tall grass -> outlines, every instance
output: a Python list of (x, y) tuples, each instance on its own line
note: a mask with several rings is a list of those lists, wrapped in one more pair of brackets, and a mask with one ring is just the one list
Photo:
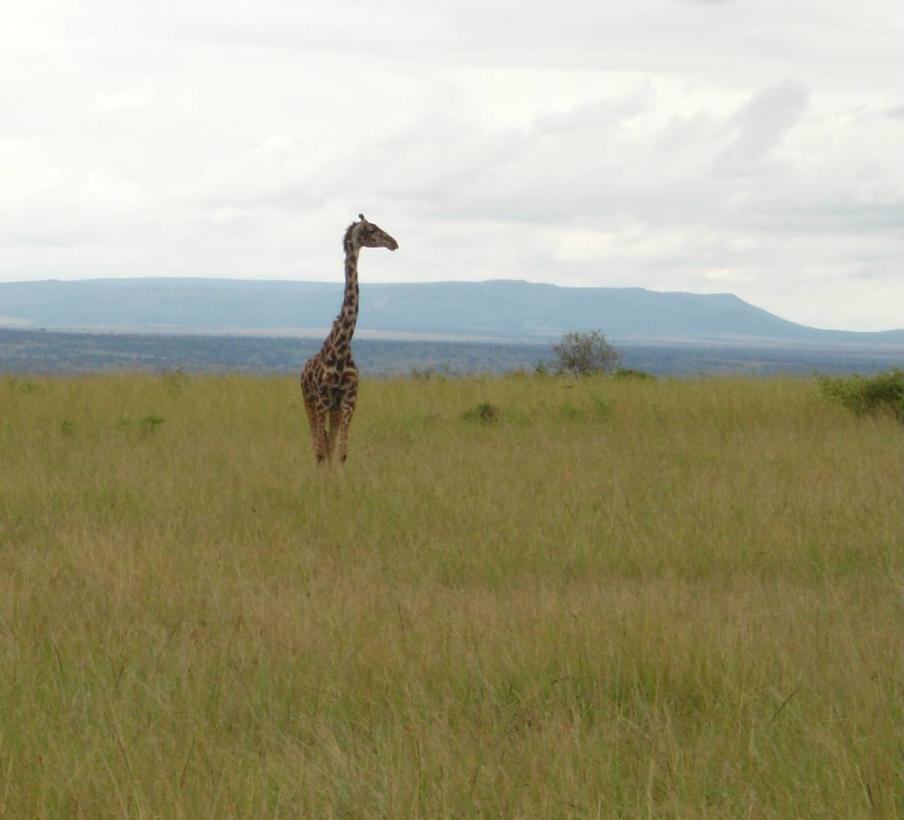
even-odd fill
[(364, 382), (346, 469), (316, 470), (295, 381), (241, 377), (107, 376), (65, 380), (0, 379), (0, 817), (276, 817), (895, 817), (903, 815), (904, 693), (901, 646), (904, 551), (904, 435), (892, 417), (857, 417), (823, 396), (814, 381), (659, 381), (533, 378)]

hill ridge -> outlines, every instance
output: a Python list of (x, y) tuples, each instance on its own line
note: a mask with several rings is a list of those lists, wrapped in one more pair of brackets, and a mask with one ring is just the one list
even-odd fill
[[(362, 310), (358, 328), (364, 333), (429, 337), (438, 335), (457, 338), (547, 342), (569, 331), (601, 330), (613, 341), (773, 342), (807, 344), (904, 345), (904, 329), (870, 332), (833, 330), (810, 327), (780, 317), (727, 292), (656, 291), (640, 287), (574, 287), (507, 279), (493, 279), (477, 282), (386, 283), (362, 281)], [(119, 332), (290, 333), (315, 335), (330, 324), (340, 305), (342, 282), (149, 277), (0, 283), (0, 326), (25, 328), (86, 329)]]

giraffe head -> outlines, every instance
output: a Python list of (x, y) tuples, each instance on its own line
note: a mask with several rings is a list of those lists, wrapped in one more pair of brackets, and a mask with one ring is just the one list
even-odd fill
[(399, 246), (395, 239), (376, 225), (366, 220), (363, 214), (359, 214), (359, 221), (352, 224), (347, 231), (347, 236), (359, 247), (383, 247), (395, 251)]

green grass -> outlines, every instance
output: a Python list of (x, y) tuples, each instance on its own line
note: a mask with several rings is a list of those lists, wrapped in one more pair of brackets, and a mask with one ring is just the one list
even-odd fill
[[(468, 379), (364, 382), (347, 467), (316, 470), (295, 380), (237, 377), (112, 376), (71, 379), (0, 379), (0, 817), (833, 817), (904, 816), (904, 690), (901, 643), (904, 554), (904, 434), (892, 416), (856, 417), (805, 380)], [(481, 423), (481, 405), (497, 408), (490, 423)]]

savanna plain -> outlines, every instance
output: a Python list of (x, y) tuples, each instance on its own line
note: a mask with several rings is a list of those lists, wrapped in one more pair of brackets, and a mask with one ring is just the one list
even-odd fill
[(372, 380), (363, 382), (346, 467), (316, 468), (295, 379), (169, 374), (0, 379), (0, 817), (505, 817), (847, 818), (904, 816), (904, 688), (901, 639), (904, 556), (904, 428), (893, 416), (855, 416), (807, 379), (651, 380), (538, 376)]

